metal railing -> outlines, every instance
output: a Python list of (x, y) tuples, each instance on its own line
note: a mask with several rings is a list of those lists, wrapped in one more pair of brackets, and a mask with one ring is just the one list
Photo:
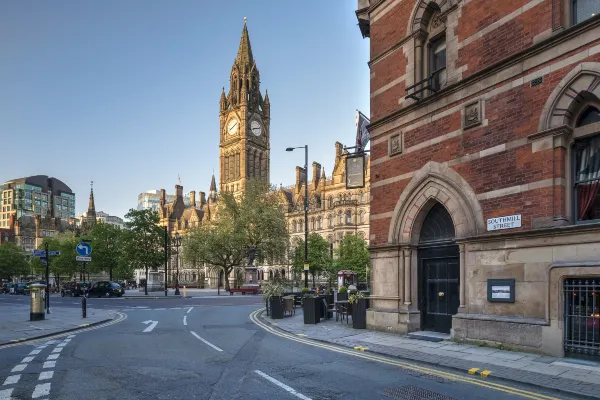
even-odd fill
[(565, 320), (564, 329), (564, 345), (565, 351), (574, 355), (594, 356), (596, 357), (600, 356), (600, 279), (566, 279), (564, 283), (564, 316)]
[[(434, 72), (428, 77), (406, 88), (406, 94), (405, 99), (413, 99), (417, 101), (421, 100), (424, 96), (418, 96), (422, 93), (427, 90), (433, 93), (435, 93), (441, 89), (439, 81), (437, 79), (438, 75), (445, 71), (446, 67), (442, 67)], [(414, 92), (410, 93), (411, 89)]]

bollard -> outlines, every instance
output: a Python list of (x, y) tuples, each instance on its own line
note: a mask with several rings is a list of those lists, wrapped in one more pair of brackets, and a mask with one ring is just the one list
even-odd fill
[(183, 289), (184, 297), (186, 297), (186, 292), (187, 294), (186, 290), (186, 286), (184, 286)]
[(86, 318), (87, 316), (87, 307), (86, 294), (85, 291), (82, 297), (82, 318)]

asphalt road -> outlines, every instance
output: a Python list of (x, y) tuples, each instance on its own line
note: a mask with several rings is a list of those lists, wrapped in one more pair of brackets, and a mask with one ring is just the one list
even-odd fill
[[(91, 299), (95, 307), (106, 305), (121, 312), (126, 318), (119, 323), (55, 339), (0, 349), (0, 400), (15, 399), (154, 399), (308, 399), (316, 400), (335, 399), (502, 399), (535, 398), (536, 389), (524, 388), (531, 394), (526, 396), (507, 389), (498, 390), (422, 372), (407, 370), (386, 362), (368, 360), (348, 354), (348, 350), (337, 351), (290, 340), (263, 330), (249, 319), (249, 314), (263, 305), (261, 298), (252, 296), (223, 296), (219, 299), (131, 300)], [(71, 298), (56, 300), (55, 306), (75, 306)], [(559, 397), (549, 393), (546, 400)]]

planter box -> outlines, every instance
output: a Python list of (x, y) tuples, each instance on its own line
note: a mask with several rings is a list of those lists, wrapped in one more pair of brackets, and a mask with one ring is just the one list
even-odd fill
[(271, 319), (283, 319), (284, 317), (283, 306), (282, 297), (280, 296), (272, 296), (269, 301), (270, 305), (270, 315)]
[(337, 293), (337, 301), (343, 301), (348, 300), (348, 293)]
[(366, 319), (367, 299), (358, 299), (357, 302), (351, 305), (352, 311), (352, 322), (353, 328), (358, 329), (366, 329)]
[(308, 297), (304, 297), (303, 302), (304, 324), (316, 324), (320, 322), (321, 310), (321, 306), (322, 302), (320, 298)]

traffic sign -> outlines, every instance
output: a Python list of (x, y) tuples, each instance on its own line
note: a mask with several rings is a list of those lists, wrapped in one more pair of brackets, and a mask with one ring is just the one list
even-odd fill
[(91, 244), (83, 242), (80, 242), (76, 247), (76, 249), (77, 253), (81, 256), (90, 256), (92, 253), (92, 248)]
[(43, 265), (47, 265), (47, 260), (45, 259), (41, 259), (42, 266)]
[(87, 256), (76, 256), (76, 261), (92, 262), (92, 258)]
[(304, 271), (309, 271), (309, 264), (304, 264)]
[(45, 250), (33, 250), (33, 256), (38, 257), (45, 257)]
[(48, 255), (51, 256), (60, 256), (60, 251), (48, 251)]

